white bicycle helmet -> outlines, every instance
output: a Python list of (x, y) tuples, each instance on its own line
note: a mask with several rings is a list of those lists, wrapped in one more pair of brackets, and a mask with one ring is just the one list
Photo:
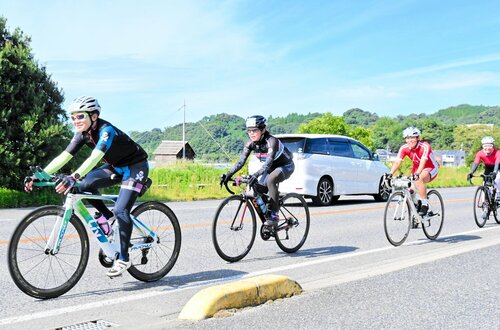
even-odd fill
[(100, 114), (101, 108), (96, 98), (92, 97), (82, 96), (73, 100), (73, 101), (69, 107), (68, 111), (69, 115), (75, 112), (94, 112), (94, 111)]
[(403, 130), (403, 138), (410, 137), (417, 137), (421, 136), (421, 133), (419, 129), (415, 127), (409, 127)]
[(490, 136), (486, 136), (482, 138), (481, 143), (482, 144), (494, 144), (494, 138)]

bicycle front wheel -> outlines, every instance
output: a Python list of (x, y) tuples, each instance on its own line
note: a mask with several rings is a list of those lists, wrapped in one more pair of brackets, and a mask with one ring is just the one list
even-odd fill
[(482, 228), (485, 224), (489, 216), (489, 206), (486, 194), (486, 189), (482, 186), (477, 188), (474, 199), (474, 203), (473, 207), (474, 217), (476, 223), (478, 227)]
[(249, 252), (254, 242), (256, 234), (256, 218), (255, 213), (250, 203), (245, 200), (243, 196), (239, 195), (234, 195), (226, 198), (221, 204), (217, 210), (212, 225), (212, 240), (217, 253), (222, 259), (228, 262), (237, 262), (246, 256)]
[(303, 197), (295, 193), (290, 193), (282, 197), (280, 209), (280, 219), (275, 230), (276, 234), (275, 236), (276, 242), (282, 251), (289, 253), (294, 253), (302, 247), (306, 240), (308, 235), (310, 224), (310, 216), (307, 204)]
[(398, 191), (392, 194), (387, 201), (384, 214), (384, 228), (387, 239), (392, 245), (397, 246), (401, 245), (407, 238), (410, 230), (411, 220), (411, 213), (409, 203), (409, 201), (404, 198), (404, 194)]
[(426, 237), (432, 240), (436, 239), (439, 235), (442, 229), (444, 218), (444, 206), (442, 198), (438, 191), (434, 190), (430, 190), (427, 195), (429, 206), (429, 210), (427, 214), (423, 217), (422, 224), (422, 228)]
[(59, 251), (55, 254), (50, 251), (46, 251), (46, 245), (52, 231), (55, 227), (58, 216), (62, 216), (63, 208), (56, 206), (45, 206), (35, 210), (26, 216), (18, 225), (11, 238), (8, 249), (8, 266), (11, 277), (18, 288), (28, 295), (40, 299), (55, 298), (69, 291), (79, 281), (85, 270), (89, 255), (89, 245), (88, 236), (84, 226), (76, 216), (72, 215), (64, 234)]
[(174, 266), (179, 255), (181, 246), (181, 229), (175, 214), (167, 205), (159, 202), (145, 202), (136, 207), (130, 214), (156, 234), (156, 243), (153, 247), (134, 250), (132, 245), (143, 243), (152, 243), (154, 239), (148, 232), (143, 232), (134, 227), (131, 238), (130, 260), (132, 261), (132, 266), (127, 270), (133, 277), (141, 281), (148, 282), (156, 281), (164, 277)]

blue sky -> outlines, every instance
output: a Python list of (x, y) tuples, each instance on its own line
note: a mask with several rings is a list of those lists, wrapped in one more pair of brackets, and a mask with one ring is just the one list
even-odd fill
[(241, 1), (129, 1), (92, 0), (78, 1), (1, 0), (0, 15), (6, 17), (9, 29), (18, 27), (32, 37), (32, 48), (37, 61), (45, 66), (65, 95), (65, 108), (77, 95), (97, 96), (103, 108), (102, 116), (125, 131), (163, 128), (182, 123), (184, 112), (177, 110), (186, 102), (186, 121), (193, 122), (206, 116), (224, 112), (244, 117), (255, 114), (285, 116), (290, 113), (329, 112), (339, 115), (352, 108), (358, 108), (384, 116), (415, 113), (433, 113), (440, 109), (464, 103), (476, 105), (500, 105), (500, 2), (479, 0), (407, 1), (261, 1), (257, 0)]

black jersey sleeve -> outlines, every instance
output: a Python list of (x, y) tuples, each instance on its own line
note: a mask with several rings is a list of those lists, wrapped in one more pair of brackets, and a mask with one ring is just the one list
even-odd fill
[(253, 142), (250, 140), (245, 143), (245, 144), (239, 160), (235, 163), (231, 169), (227, 174), (228, 176), (232, 176), (242, 168), (253, 149)]

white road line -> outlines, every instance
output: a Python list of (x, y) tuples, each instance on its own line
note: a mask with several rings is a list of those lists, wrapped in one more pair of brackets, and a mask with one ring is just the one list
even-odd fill
[[(118, 298), (67, 307), (8, 318), (0, 319), (0, 325), (5, 325), (28, 321), (75, 312), (117, 304), (178, 292), (194, 288), (233, 280), (289, 270), (319, 264), (376, 253), (396, 248), (392, 246), (364, 251), (347, 253), (340, 255), (323, 258), (319, 258), (315, 260), (253, 272), (245, 275), (230, 276), (223, 278), (190, 284), (181, 287), (157, 291), (150, 291)], [(488, 242), (471, 245), (442, 252), (437, 251), (435, 254), (428, 254), (424, 257), (410, 258), (408, 262), (399, 262), (388, 266), (387, 264), (376, 267), (372, 267), (370, 270), (358, 272), (355, 274), (350, 273), (338, 275), (336, 279), (329, 279), (329, 285), (336, 283), (338, 284), (380, 274), (391, 272), (415, 265), (432, 261), (498, 244), (500, 243), (500, 238)], [(470, 231), (439, 237), (439, 239), (450, 238), (493, 230), (499, 230), (499, 226), (477, 229)], [(421, 240), (407, 243), (404, 245), (415, 245), (422, 244)], [(315, 288), (321, 286), (317, 283), (310, 286)]]

